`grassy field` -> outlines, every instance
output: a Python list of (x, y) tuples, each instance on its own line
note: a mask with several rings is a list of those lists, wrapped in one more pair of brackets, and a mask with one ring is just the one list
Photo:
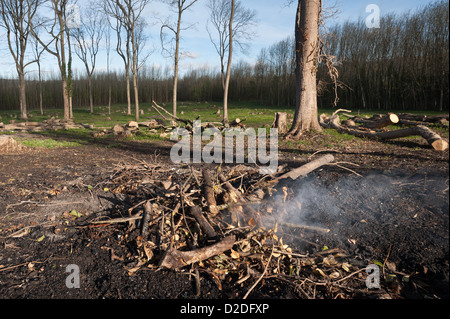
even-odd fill
[[(288, 107), (265, 106), (255, 102), (243, 102), (241, 103), (231, 103), (229, 107), (229, 119), (232, 120), (236, 118), (246, 119), (245, 124), (251, 127), (262, 127), (273, 122), (275, 112), (286, 112), (292, 114), (294, 113), (294, 108)], [(97, 128), (106, 128), (114, 126), (116, 124), (123, 124), (135, 119), (134, 110), (132, 110), (132, 115), (126, 115), (126, 105), (112, 105), (110, 115), (106, 107), (95, 107), (93, 115), (89, 113), (88, 107), (78, 108), (74, 108), (74, 122), (79, 123), (93, 124)], [(222, 110), (220, 115), (216, 114), (217, 109), (222, 108), (222, 103), (202, 103), (180, 102), (178, 106), (178, 115), (180, 118), (195, 119), (199, 116), (201, 121), (214, 121), (219, 122), (222, 118)], [(27, 113), (30, 115), (29, 121), (40, 122), (51, 117), (63, 118), (63, 109), (46, 109), (41, 117), (39, 110), (33, 110)], [(0, 110), (0, 121), (8, 125), (12, 119), (21, 122), (19, 110), (13, 110), (4, 111)], [(140, 106), (145, 113), (139, 117), (141, 121), (151, 118), (159, 118), (158, 113), (153, 109), (149, 103), (142, 103)], [(375, 113), (386, 113), (385, 111), (375, 110), (353, 110), (354, 114), (365, 115), (371, 115)], [(436, 115), (440, 112), (411, 111), (407, 113)], [(331, 109), (319, 109), (319, 114), (324, 113), (330, 114), (335, 110)], [(172, 108), (172, 104), (163, 105), (170, 113)]]
[[(275, 112), (286, 112), (290, 115), (294, 113), (294, 108), (265, 106), (252, 102), (244, 102), (242, 103), (231, 103), (229, 109), (229, 117), (230, 121), (236, 118), (245, 119), (244, 124), (248, 127), (259, 128), (268, 127), (272, 124)], [(113, 105), (109, 115), (107, 107), (95, 107), (92, 115), (86, 107), (73, 109), (75, 123), (93, 124), (96, 130), (110, 129), (117, 124), (123, 125), (135, 119), (134, 112), (131, 116), (126, 114), (127, 105)], [(48, 148), (63, 147), (72, 147), (84, 145), (94, 142), (95, 138), (91, 136), (92, 131), (87, 129), (74, 129), (67, 131), (40, 132), (39, 135), (47, 136), (47, 139), (35, 140), (24, 138), (18, 138), (23, 144), (30, 147), (44, 147)], [(222, 103), (187, 103), (180, 102), (178, 106), (178, 117), (192, 120), (198, 118), (203, 121), (218, 122), (222, 120)], [(353, 136), (345, 134), (340, 134), (330, 129), (325, 129), (321, 145), (324, 148), (341, 148), (358, 139)], [(36, 122), (41, 122), (52, 117), (63, 118), (63, 109), (46, 109), (41, 116), (39, 110), (33, 110), (29, 112), (29, 121)], [(311, 139), (301, 139), (294, 141), (280, 141), (285, 147), (294, 151), (300, 149), (312, 147)], [(21, 123), (19, 110), (15, 111), (0, 111), (0, 121), (7, 125), (13, 120)], [(147, 142), (162, 140), (160, 133), (154, 134), (144, 131), (140, 134), (126, 139)], [(141, 103), (141, 109), (145, 113), (140, 116), (140, 121), (161, 117), (148, 103)], [(384, 113), (377, 110), (366, 110), (362, 112), (353, 109), (353, 113), (363, 116), (367, 115), (371, 116), (375, 113)], [(332, 114), (334, 109), (319, 109), (319, 114), (323, 113)], [(412, 113), (434, 115), (439, 112), (411, 112)], [(172, 108), (172, 104), (162, 105), (170, 112)], [(436, 132), (445, 134), (445, 130), (436, 128)], [(418, 139), (421, 137), (413, 136), (408, 139)], [(221, 111), (221, 115), (215, 114), (219, 108)], [(6, 132), (0, 132), (0, 134), (15, 134)], [(112, 143), (110, 147), (115, 147)], [(60, 140), (65, 138), (67, 141)]]

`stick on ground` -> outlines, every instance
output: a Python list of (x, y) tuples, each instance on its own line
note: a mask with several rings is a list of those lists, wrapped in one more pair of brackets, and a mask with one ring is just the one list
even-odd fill
[(226, 251), (231, 249), (236, 241), (236, 237), (234, 235), (223, 238), (223, 240), (217, 243), (210, 246), (190, 251), (180, 251), (176, 249), (171, 248), (166, 252), (161, 261), (159, 266), (171, 269), (178, 269), (190, 264), (201, 261), (220, 254)]

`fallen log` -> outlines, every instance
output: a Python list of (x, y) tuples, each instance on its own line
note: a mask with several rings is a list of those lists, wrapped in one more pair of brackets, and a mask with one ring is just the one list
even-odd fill
[(190, 251), (180, 251), (173, 248), (169, 248), (166, 252), (161, 260), (159, 267), (162, 267), (170, 269), (178, 269), (190, 264), (205, 260), (212, 257), (220, 254), (232, 248), (236, 241), (236, 237), (233, 235), (224, 238), (219, 242), (207, 247), (202, 248)]
[(164, 120), (170, 120), (170, 119), (164, 116), (160, 111), (162, 111), (172, 118), (175, 121), (184, 123), (186, 125), (190, 124), (189, 125), (193, 126), (193, 121), (187, 119), (183, 119), (176, 116), (175, 116), (167, 111), (167, 110), (160, 106), (154, 101), (152, 101), (152, 105), (151, 105), (159, 114)]
[(330, 154), (327, 154), (314, 160), (302, 166), (292, 170), (278, 177), (271, 181), (272, 182), (278, 182), (283, 179), (289, 178), (293, 180), (295, 180), (299, 178), (299, 177), (303, 177), (320, 167), (326, 164), (328, 164), (334, 161), (334, 156)]
[(392, 113), (374, 120), (366, 120), (363, 126), (367, 128), (374, 129), (380, 129), (386, 127), (390, 125), (397, 124), (399, 121), (398, 115)]
[(325, 114), (322, 114), (319, 118), (320, 125), (326, 128), (331, 128), (337, 130), (338, 132), (345, 133), (355, 136), (383, 140), (387, 140), (400, 138), (417, 135), (423, 137), (433, 149), (440, 151), (445, 151), (448, 147), (448, 142), (443, 139), (436, 133), (427, 127), (420, 125), (413, 127), (392, 131), (382, 132), (368, 131), (364, 131), (352, 128), (343, 127), (340, 123), (339, 117), (336, 113), (329, 117)]
[(246, 121), (246, 118), (242, 119), (236, 118), (236, 119), (231, 122), (230, 121), (230, 126), (238, 126), (242, 124), (242, 122)]
[(436, 115), (432, 116), (404, 113), (399, 113), (398, 116), (400, 120), (406, 120), (423, 122), (438, 123), (439, 123), (443, 120), (449, 121), (449, 114)]

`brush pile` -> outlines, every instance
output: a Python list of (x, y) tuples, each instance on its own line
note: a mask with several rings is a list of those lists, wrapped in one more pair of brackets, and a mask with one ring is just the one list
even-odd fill
[(310, 238), (320, 234), (332, 233), (330, 229), (303, 225), (281, 224), (277, 222), (275, 212), (283, 209), (284, 204), (293, 205), (295, 190), (289, 188), (289, 183), (334, 160), (333, 156), (325, 155), (299, 168), (286, 172), (282, 166), (275, 175), (261, 175), (257, 168), (241, 165), (230, 168), (214, 167), (171, 166), (141, 162), (137, 164), (117, 166), (107, 185), (109, 190), (128, 203), (128, 207), (102, 216), (97, 215), (84, 221), (91, 227), (114, 229), (114, 238), (119, 238), (120, 253), (111, 249), (111, 260), (120, 260), (130, 276), (144, 269), (170, 269), (188, 274), (195, 280), (196, 292), (200, 296), (201, 276), (205, 276), (217, 284), (218, 289), (225, 287), (232, 290), (247, 291), (239, 296), (245, 298), (259, 285), (264, 285), (267, 280), (276, 280), (289, 285), (299, 298), (350, 298), (374, 293), (366, 288), (365, 279), (367, 275), (362, 265), (352, 265), (352, 258), (342, 250), (322, 247), (313, 253), (298, 253), (284, 241), (279, 231), (284, 228), (294, 229)]

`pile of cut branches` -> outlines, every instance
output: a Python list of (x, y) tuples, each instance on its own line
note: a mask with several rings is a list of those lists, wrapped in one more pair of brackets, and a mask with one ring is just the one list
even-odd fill
[[(239, 165), (232, 168), (213, 167), (197, 169), (190, 166), (168, 166), (141, 162), (131, 165), (118, 165), (107, 186), (114, 193), (124, 195), (129, 199), (129, 208), (123, 210), (121, 216), (98, 216), (88, 221), (98, 227), (116, 227), (121, 233), (119, 245), (131, 248), (126, 257), (113, 257), (124, 262), (124, 267), (131, 276), (144, 268), (159, 269), (170, 269), (190, 274), (195, 279), (198, 295), (201, 290), (200, 276), (205, 275), (217, 284), (218, 289), (222, 290), (224, 285), (229, 289), (240, 291), (240, 298), (247, 298), (257, 286), (267, 280), (275, 280), (292, 287), (301, 298), (334, 297), (350, 298), (360, 293), (370, 293), (365, 286), (365, 270), (351, 264), (352, 260), (344, 251), (335, 249), (322, 249), (313, 254), (296, 252), (284, 242), (278, 230), (285, 227), (311, 233), (327, 233), (331, 230), (318, 227), (277, 223), (275, 212), (284, 204), (294, 200), (294, 190), (289, 189), (289, 181), (298, 179), (324, 165), (333, 164), (334, 156), (327, 154), (288, 172), (282, 167), (273, 175), (261, 175), (255, 167)], [(274, 200), (275, 194), (282, 195), (282, 203)]]

